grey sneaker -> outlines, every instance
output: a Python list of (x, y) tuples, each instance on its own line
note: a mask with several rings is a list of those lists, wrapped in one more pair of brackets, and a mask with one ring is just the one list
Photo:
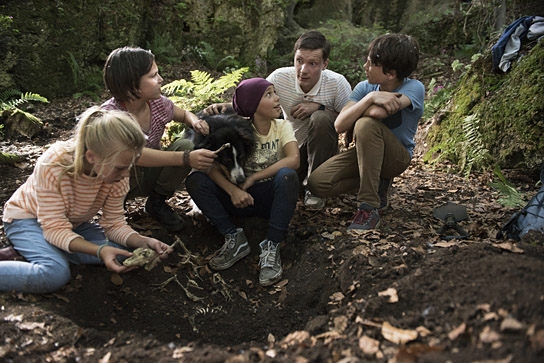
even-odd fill
[(325, 199), (314, 196), (308, 189), (305, 193), (304, 202), (304, 204), (307, 208), (315, 210), (320, 210), (324, 208), (325, 204)]
[(218, 250), (209, 262), (209, 266), (214, 270), (224, 270), (231, 267), (233, 265), (238, 261), (250, 253), (250, 246), (242, 228), (237, 228), (236, 233), (226, 235), (224, 245)]
[(279, 249), (279, 245), (265, 238), (259, 245), (261, 249), (260, 259), (259, 263), (260, 267), (259, 281), (262, 286), (269, 286), (275, 283), (281, 278), (283, 270), (281, 265), (281, 261)]
[(380, 210), (384, 210), (388, 208), (390, 204), (389, 201), (389, 194), (393, 179), (380, 178), (380, 181), (378, 189), (378, 193), (380, 200), (380, 205), (378, 209)]

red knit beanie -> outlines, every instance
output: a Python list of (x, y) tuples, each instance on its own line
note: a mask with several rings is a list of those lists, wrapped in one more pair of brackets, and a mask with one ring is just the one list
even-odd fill
[(273, 84), (262, 78), (251, 78), (241, 81), (235, 90), (232, 101), (233, 108), (240, 116), (247, 117), (252, 117), (255, 112), (266, 89)]

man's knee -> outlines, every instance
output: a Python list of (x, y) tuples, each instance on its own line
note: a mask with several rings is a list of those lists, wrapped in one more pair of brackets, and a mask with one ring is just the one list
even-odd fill
[(317, 130), (330, 129), (334, 129), (334, 119), (325, 111), (315, 111), (310, 117), (309, 126), (310, 130), (314, 129)]

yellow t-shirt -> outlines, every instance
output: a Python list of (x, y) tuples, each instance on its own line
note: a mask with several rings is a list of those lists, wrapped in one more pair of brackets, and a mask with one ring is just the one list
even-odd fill
[(249, 176), (272, 165), (285, 156), (283, 148), (289, 142), (296, 141), (295, 135), (291, 124), (289, 121), (282, 119), (276, 119), (271, 122), (270, 128), (267, 135), (260, 135), (254, 128), (254, 132), (256, 136), (256, 149), (249, 159), (244, 168), (246, 176)]

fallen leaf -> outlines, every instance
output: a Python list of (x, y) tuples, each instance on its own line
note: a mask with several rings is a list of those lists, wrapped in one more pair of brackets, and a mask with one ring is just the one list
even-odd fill
[(375, 339), (369, 337), (365, 335), (363, 335), (359, 340), (359, 347), (365, 355), (373, 355), (377, 353), (379, 349), (379, 341)]
[(466, 330), (466, 325), (464, 322), (458, 326), (447, 334), (449, 339), (451, 340), (455, 340), (459, 335), (463, 334)]
[(333, 319), (334, 326), (334, 330), (340, 332), (340, 333), (344, 331), (347, 327), (348, 323), (348, 318), (345, 316), (338, 316)]
[(500, 329), (502, 331), (521, 331), (523, 328), (523, 324), (517, 320), (511, 317), (507, 317), (501, 322)]
[(389, 341), (396, 344), (405, 344), (410, 341), (415, 340), (418, 336), (418, 332), (414, 330), (407, 330), (401, 329), (394, 327), (387, 322), (383, 322), (381, 332), (384, 338)]
[(387, 296), (389, 297), (388, 302), (390, 303), (394, 303), (398, 302), (398, 299), (397, 290), (393, 288), (388, 288), (388, 289), (384, 291), (378, 292), (378, 296)]
[(275, 286), (273, 287), (280, 288), (288, 284), (289, 280), (287, 279), (285, 279), (281, 281), (273, 285)]
[(26, 330), (28, 331), (36, 329), (44, 329), (45, 325), (45, 323), (31, 322), (22, 322), (16, 325), (21, 330)]
[(340, 301), (344, 299), (345, 297), (343, 293), (341, 292), (334, 292), (329, 298), (334, 301)]
[(4, 318), (4, 321), (17, 322), (21, 322), (23, 319), (23, 314), (19, 315), (16, 315), (10, 314)]
[(115, 273), (111, 275), (111, 281), (114, 285), (119, 286), (123, 284), (123, 278), (118, 274)]
[(503, 242), (505, 243), (495, 244), (495, 246), (501, 249), (509, 251), (514, 253), (518, 253), (520, 254), (524, 252), (522, 249), (518, 248), (515, 244), (507, 242)]
[(496, 342), (500, 340), (500, 335), (489, 327), (490, 326), (486, 326), (480, 334), (479, 336), (480, 340), (484, 343), (492, 343)]

